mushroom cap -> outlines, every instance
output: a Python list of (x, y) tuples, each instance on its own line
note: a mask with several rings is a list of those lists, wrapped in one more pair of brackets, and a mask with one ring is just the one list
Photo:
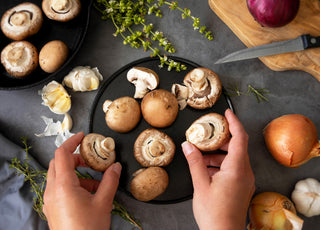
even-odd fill
[(135, 93), (134, 98), (143, 98), (149, 91), (154, 89), (158, 87), (159, 83), (159, 78), (157, 74), (152, 70), (148, 68), (142, 67), (133, 67), (128, 71), (127, 76), (127, 80), (135, 85)]
[(81, 10), (81, 1), (79, 0), (43, 0), (42, 3), (42, 8), (45, 15), (50, 19), (63, 22), (71, 20), (78, 16)]
[(173, 160), (175, 153), (175, 145), (172, 139), (166, 134), (158, 130), (154, 129), (146, 129), (139, 135), (134, 144), (134, 156), (139, 163), (144, 167), (157, 166), (165, 166), (169, 164)]
[(6, 11), (2, 17), (1, 22), (1, 28), (4, 34), (9, 38), (15, 40), (23, 40), (28, 37), (37, 33), (40, 29), (42, 25), (43, 21), (42, 11), (38, 6), (34, 4), (29, 2), (25, 2), (17, 5), (14, 7)]
[(80, 154), (83, 159), (88, 166), (93, 169), (97, 171), (101, 171), (102, 172), (106, 170), (109, 166), (115, 162), (116, 155), (115, 150), (115, 144), (114, 140), (110, 137), (105, 137), (102, 135), (94, 133), (89, 133), (91, 134), (86, 135), (81, 142), (80, 147)]
[(141, 118), (141, 112), (139, 103), (133, 98), (126, 96), (125, 97), (121, 97), (113, 101), (108, 107), (105, 115), (105, 119), (107, 124), (109, 128), (115, 131), (120, 133), (124, 133), (128, 132), (134, 128), (139, 122)]
[(69, 51), (67, 45), (63, 42), (59, 40), (53, 40), (55, 41), (51, 41), (44, 45), (40, 51), (39, 56), (39, 62), (40, 66), (44, 71), (48, 73), (52, 73), (58, 70), (66, 60), (68, 56)]
[[(204, 109), (212, 107), (216, 102), (219, 98), (222, 92), (222, 85), (220, 80), (217, 74), (208, 68), (200, 67), (194, 69), (187, 74), (184, 79), (184, 83), (189, 89), (189, 93), (187, 101), (188, 105), (194, 108), (199, 109)], [(196, 84), (199, 89), (194, 89)], [(203, 74), (203, 79), (199, 76)]]
[(229, 126), (227, 121), (225, 117), (217, 113), (211, 113), (204, 115), (199, 118), (193, 122), (191, 126), (186, 130), (186, 140), (193, 144), (199, 149), (203, 151), (211, 151), (216, 150), (223, 146), (230, 138)]
[(33, 72), (38, 66), (38, 53), (36, 47), (29, 42), (25, 41), (16, 41), (9, 44), (2, 50), (1, 55), (1, 62), (5, 68), (8, 73), (13, 76), (21, 78), (26, 76)]
[(162, 89), (158, 89), (150, 92), (142, 99), (141, 106), (142, 115), (147, 122), (154, 127), (163, 128), (171, 125), (175, 120), (178, 114), (179, 108), (177, 100), (173, 94), (166, 90)]
[(134, 177), (131, 182), (130, 187), (131, 194), (138, 200), (143, 201), (148, 201), (152, 200), (164, 192), (168, 186), (169, 182), (169, 177), (167, 173), (163, 168), (159, 167), (148, 167), (150, 168), (145, 168), (137, 170), (134, 174)]

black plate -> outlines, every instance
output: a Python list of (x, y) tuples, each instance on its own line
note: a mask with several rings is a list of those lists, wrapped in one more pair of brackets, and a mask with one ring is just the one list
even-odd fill
[[(159, 60), (154, 58), (144, 58), (129, 64), (122, 68), (111, 76), (102, 86), (97, 95), (94, 102), (91, 113), (89, 131), (107, 136), (113, 137), (116, 143), (116, 147), (117, 161), (121, 162), (123, 168), (119, 188), (130, 194), (130, 182), (132, 178), (132, 174), (141, 167), (134, 158), (133, 153), (133, 148), (134, 142), (139, 134), (144, 130), (152, 127), (142, 119), (136, 128), (128, 133), (122, 134), (115, 132), (108, 128), (105, 122), (105, 115), (102, 109), (102, 105), (106, 99), (113, 100), (123, 96), (129, 96), (133, 97), (135, 89), (134, 85), (126, 80), (126, 75), (129, 69), (136, 66), (140, 66), (149, 68), (155, 71), (158, 75), (160, 79), (160, 83), (159, 88), (165, 89), (171, 91), (171, 87), (173, 83), (182, 83), (185, 75), (194, 68), (199, 67), (199, 65), (190, 61), (175, 57), (173, 59), (187, 66), (187, 71), (177, 72), (173, 71), (169, 72), (165, 68), (159, 69)], [(189, 107), (179, 112), (177, 119), (169, 128), (158, 129), (169, 135), (174, 141), (176, 145), (176, 152), (173, 161), (165, 168), (168, 173), (170, 182), (166, 191), (161, 195), (152, 201), (152, 203), (174, 203), (191, 198), (193, 191), (192, 183), (187, 162), (180, 147), (185, 140), (185, 130), (190, 126), (193, 121), (201, 116), (210, 112), (216, 112), (222, 114), (228, 108), (232, 108), (231, 101), (223, 93), (221, 97), (218, 101), (211, 109), (201, 110), (196, 110)]]
[[(43, 71), (38, 67), (32, 74), (21, 79), (10, 76), (6, 71), (2, 65), (0, 65), (0, 89), (9, 90), (21, 89), (31, 87), (54, 78), (58, 75), (64, 67), (68, 65), (68, 64), (78, 51), (82, 43), (88, 27), (90, 10), (92, 2), (92, 0), (82, 0), (82, 9), (80, 14), (73, 20), (66, 22), (59, 22), (48, 19), (43, 13), (43, 24), (39, 32), (26, 40), (32, 43), (40, 51), (43, 46), (48, 42), (52, 40), (61, 40), (69, 47), (69, 56), (66, 62), (54, 73), (50, 74)], [(9, 9), (25, 1), (20, 0), (2, 0), (0, 6), (0, 17)], [(0, 51), (8, 44), (13, 41), (4, 36), (1, 30), (0, 35)], [(41, 8), (42, 0), (28, 0), (28, 1), (36, 4)]]

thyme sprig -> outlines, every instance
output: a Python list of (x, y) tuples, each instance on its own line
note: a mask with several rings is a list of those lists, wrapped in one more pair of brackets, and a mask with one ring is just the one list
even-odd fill
[[(193, 28), (203, 34), (207, 39), (212, 40), (213, 38), (212, 32), (207, 30), (207, 26), (200, 26), (200, 19), (191, 15), (191, 11), (187, 8), (183, 9), (178, 6), (178, 2), (176, 1), (169, 2), (164, 0), (96, 0), (94, 7), (102, 14), (101, 18), (104, 20), (111, 20), (116, 30), (114, 34), (116, 38), (119, 34), (123, 39), (123, 44), (125, 45), (130, 44), (131, 47), (136, 48), (143, 47), (144, 51), (151, 51), (150, 57), (158, 57), (160, 60), (160, 67), (168, 66), (169, 71), (173, 69), (177, 71), (185, 70), (187, 66), (168, 58), (166, 54), (161, 54), (164, 53), (174, 54), (176, 51), (171, 42), (164, 36), (162, 32), (155, 30), (152, 23), (146, 23), (146, 15), (154, 15), (159, 18), (163, 17), (161, 9), (162, 5), (167, 5), (172, 10), (179, 10), (183, 19), (190, 18), (193, 22)], [(157, 41), (157, 46), (153, 44)], [(140, 29), (136, 26), (141, 26)]]
[[(34, 194), (33, 201), (33, 209), (37, 212), (41, 219), (46, 220), (46, 217), (43, 212), (43, 208), (44, 202), (43, 197), (45, 189), (47, 174), (47, 170), (39, 170), (31, 166), (30, 162), (29, 151), (32, 147), (27, 144), (27, 137), (22, 137), (21, 139), (24, 146), (25, 157), (22, 161), (17, 158), (13, 158), (10, 163), (10, 168), (15, 169), (18, 176), (23, 175), (24, 177), (24, 181), (29, 183), (31, 187), (31, 190)], [(113, 207), (112, 214), (118, 215), (126, 221), (127, 221), (134, 226), (142, 230), (141, 224), (125, 209), (123, 205), (122, 205), (115, 200), (113, 202)], [(76, 170), (75, 169), (76, 174), (80, 178), (92, 179), (92, 176), (87, 173), (83, 174)]]
[(244, 92), (239, 89), (239, 86), (237, 81), (235, 84), (228, 84), (227, 89), (227, 93), (225, 93), (229, 96), (238, 96), (245, 95), (249, 96), (250, 95), (254, 95), (258, 103), (259, 103), (262, 101), (269, 101), (267, 97), (263, 94), (267, 94), (270, 93), (268, 89), (266, 88), (257, 88), (253, 87), (250, 83), (247, 87), (247, 91)]

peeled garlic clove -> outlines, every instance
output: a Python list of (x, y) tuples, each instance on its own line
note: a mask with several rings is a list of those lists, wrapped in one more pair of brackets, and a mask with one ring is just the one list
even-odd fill
[(63, 132), (65, 131), (63, 130), (68, 130), (70, 131), (72, 129), (73, 123), (72, 119), (70, 115), (71, 114), (66, 113), (62, 123), (61, 126)]
[(51, 81), (48, 85), (44, 86), (41, 92), (41, 94), (43, 102), (42, 104), (49, 107), (51, 111), (57, 114), (64, 114), (68, 112), (70, 110), (71, 106), (71, 100), (70, 96), (62, 85), (55, 81)]
[(71, 88), (75, 91), (81, 91), (81, 92), (94, 90), (98, 88), (100, 83), (103, 79), (102, 75), (101, 75), (96, 67), (92, 68), (88, 66), (77, 66), (79, 67), (75, 67), (67, 76), (66, 75), (63, 81), (63, 84), (70, 88)]

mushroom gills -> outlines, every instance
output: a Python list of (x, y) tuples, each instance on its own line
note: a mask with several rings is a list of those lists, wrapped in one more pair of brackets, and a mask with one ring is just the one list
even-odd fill
[[(113, 139), (109, 137), (106, 138), (101, 141), (99, 140), (94, 140), (93, 145), (93, 149), (96, 155), (103, 160), (107, 160), (110, 156), (110, 152), (113, 152), (115, 147), (115, 144)], [(98, 150), (101, 148), (106, 151), (100, 152), (102, 151), (100, 151)], [(103, 154), (104, 156), (101, 155), (102, 152)]]

